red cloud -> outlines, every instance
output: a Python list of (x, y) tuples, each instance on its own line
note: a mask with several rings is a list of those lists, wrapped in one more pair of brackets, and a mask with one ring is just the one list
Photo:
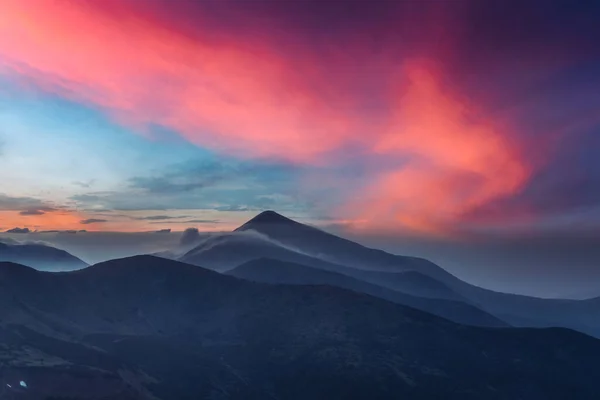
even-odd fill
[(368, 210), (360, 219), (389, 226), (389, 221), (396, 221), (407, 227), (420, 230), (438, 230), (441, 226), (450, 225), (469, 211), (497, 198), (511, 195), (521, 189), (528, 179), (530, 172), (509, 135), (495, 127), (493, 122), (475, 113), (476, 108), (442, 88), (439, 77), (419, 63), (410, 62), (405, 67), (406, 85), (396, 96), (393, 105), (393, 116), (377, 140), (373, 142), (373, 151), (377, 154), (410, 157), (410, 162), (398, 169), (387, 172), (378, 177), (367, 192), (371, 194), (371, 204), (361, 203), (356, 209)]

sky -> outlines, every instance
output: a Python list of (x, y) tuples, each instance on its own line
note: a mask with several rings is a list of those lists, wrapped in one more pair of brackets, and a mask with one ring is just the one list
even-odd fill
[[(573, 282), (569, 290), (600, 275), (600, 257), (593, 250), (600, 231), (600, 47), (599, 2), (538, 0), (487, 2), (471, 0), (446, 1), (100, 0), (2, 0), (0, 7), (0, 230), (25, 227), (33, 231), (81, 230), (110, 232), (179, 231), (191, 226), (208, 231), (230, 230), (265, 208), (383, 248), (428, 256), (488, 285), (524, 291), (548, 273), (544, 294), (559, 290), (565, 279)], [(515, 286), (515, 272), (520, 274), (520, 287)]]

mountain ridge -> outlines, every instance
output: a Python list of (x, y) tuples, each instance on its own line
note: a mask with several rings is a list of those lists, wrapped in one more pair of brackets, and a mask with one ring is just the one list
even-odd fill
[[(527, 296), (497, 292), (476, 286), (461, 280), (434, 263), (422, 258), (401, 256), (370, 248), (310, 226), (298, 223), (271, 211), (260, 214), (238, 228), (234, 232), (256, 232), (272, 241), (269, 249), (247, 246), (245, 250), (236, 255), (238, 247), (230, 246), (220, 252), (223, 257), (237, 259), (239, 265), (254, 258), (267, 257), (330, 269), (334, 265), (374, 272), (398, 273), (412, 271), (428, 276), (446, 286), (460, 297), (465, 298), (470, 303), (512, 325), (526, 327), (547, 327), (560, 326), (575, 329), (600, 338), (600, 309), (594, 308), (591, 300), (575, 300), (543, 299)], [(288, 250), (293, 249), (297, 254), (292, 258), (289, 253), (283, 254), (282, 250), (271, 250), (277, 245)], [(188, 262), (202, 266), (202, 257), (198, 255), (198, 259), (183, 259)], [(230, 265), (222, 270), (236, 266), (234, 260), (230, 260)], [(305, 257), (311, 257), (320, 261), (310, 261)], [(379, 280), (371, 283), (381, 284)], [(278, 257), (272, 257), (276, 252)], [(336, 271), (341, 272), (339, 266)]]
[[(39, 397), (66, 395), (54, 382), (69, 388), (69, 397), (92, 400), (85, 378), (100, 383), (107, 398), (145, 399), (174, 400), (200, 398), (264, 399), (266, 395), (287, 400), (345, 398), (397, 398), (462, 400), (526, 398), (530, 400), (591, 399), (596, 395), (600, 371), (594, 367), (600, 355), (600, 341), (567, 329), (476, 328), (457, 324), (433, 315), (367, 295), (329, 286), (273, 285), (254, 283), (173, 261), (149, 256), (137, 256), (103, 263), (82, 270), (57, 274), (33, 271), (37, 279), (1, 280), (0, 304), (7, 304), (6, 299), (15, 299), (10, 308), (0, 306), (0, 337), (10, 338), (0, 350), (0, 358), (10, 363), (0, 363), (0, 377), (17, 377), (25, 381)], [(560, 374), (561, 379), (547, 379)]]
[(423, 298), (409, 295), (387, 288), (369, 283), (350, 276), (331, 271), (327, 271), (295, 263), (266, 258), (262, 258), (249, 261), (225, 273), (228, 275), (252, 281), (274, 284), (313, 285), (329, 285), (367, 294), (403, 305), (415, 308), (455, 322), (476, 326), (499, 327), (508, 327), (509, 325), (497, 318), (465, 302)]

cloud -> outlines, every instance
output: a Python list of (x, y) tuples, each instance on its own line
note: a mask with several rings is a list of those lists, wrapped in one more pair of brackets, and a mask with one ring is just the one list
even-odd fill
[[(508, 198), (497, 199), (473, 209), (466, 216), (466, 221), (525, 221), (532, 223), (542, 220), (563, 219), (577, 213), (590, 215), (594, 210), (600, 208), (600, 165), (597, 161), (596, 149), (600, 146), (600, 128), (592, 135), (582, 136), (576, 140), (572, 139), (562, 145), (561, 152), (541, 170), (534, 174), (526, 187), (513, 196)], [(582, 220), (582, 225), (591, 222)]]
[(71, 196), (70, 199), (72, 200), (84, 202), (94, 202), (102, 200), (104, 196), (108, 196), (111, 192), (102, 192), (104, 193), (94, 194), (80, 194)]
[(215, 210), (222, 211), (233, 212), (250, 211), (252, 210), (248, 207), (244, 205), (227, 205), (223, 206), (218, 206), (214, 207)]
[(89, 224), (104, 223), (108, 222), (108, 220), (102, 219), (98, 219), (93, 218), (89, 219), (81, 220), (80, 223), (85, 225)]
[(5, 237), (0, 237), (0, 243), (1, 243), (9, 245), (15, 245), (20, 244), (20, 242), (14, 239)]
[(242, 161), (224, 159), (218, 160), (193, 160), (171, 165), (150, 176), (136, 176), (129, 180), (130, 188), (139, 189), (153, 194), (172, 195), (187, 195), (205, 189), (214, 188), (232, 181), (244, 179), (258, 180), (271, 179), (276, 175), (284, 174), (290, 167), (284, 163), (274, 162), (259, 159)]
[[(290, 196), (289, 206), (303, 208), (297, 199), (312, 198), (337, 218), (353, 219), (356, 226), (410, 229), (443, 233), (485, 207), (518, 196), (553, 154), (556, 133), (547, 131), (543, 123), (568, 110), (563, 106), (583, 91), (563, 88), (550, 96), (543, 88), (560, 74), (577, 72), (570, 69), (596, 54), (597, 23), (583, 4), (563, 8), (563, 2), (525, 1), (517, 13), (508, 5), (482, 6), (480, 2), (466, 2), (458, 9), (447, 2), (377, 2), (358, 2), (350, 8), (339, 2), (287, 2), (257, 1), (189, 2), (175, 7), (161, 0), (142, 6), (136, 1), (73, 2), (4, 0), (0, 28), (0, 53), (7, 72), (50, 93), (101, 110), (118, 123), (153, 139), (153, 127), (174, 132), (189, 142), (221, 155), (243, 159), (281, 160), (282, 166), (322, 169), (287, 183), (270, 170), (259, 168), (258, 173), (286, 187), (276, 192)], [(211, 207), (253, 207), (259, 193), (268, 190), (255, 180), (233, 195), (243, 198), (230, 200), (231, 191), (221, 189), (233, 178), (229, 171), (201, 169), (194, 174), (156, 173), (130, 178), (128, 192), (81, 197), (77, 201), (113, 209), (158, 209)], [(329, 183), (331, 199), (312, 195), (325, 177)], [(577, 104), (564, 119), (574, 121), (583, 116)], [(549, 98), (562, 101), (542, 110), (535, 108)], [(344, 175), (343, 168), (358, 172), (359, 180)], [(596, 80), (583, 89), (597, 94)], [(154, 195), (140, 199), (140, 193)]]
[(21, 228), (15, 227), (15, 228), (7, 230), (6, 233), (10, 233), (21, 234), (31, 233), (31, 230), (28, 228)]
[(158, 215), (154, 215), (156, 216), (137, 217), (133, 217), (133, 219), (137, 220), (158, 221), (169, 220), (187, 218), (187, 216), (176, 216)]
[[(52, 205), (42, 200), (30, 197), (17, 197), (4, 194), (0, 194), (0, 211), (20, 211), (27, 212), (31, 211), (46, 212), (50, 212), (55, 210), (56, 208)], [(40, 214), (21, 214), (24, 215), (42, 215)]]
[(179, 179), (176, 177), (135, 177), (130, 179), (131, 188), (143, 189), (151, 193), (155, 193), (174, 194), (190, 192), (204, 188), (214, 183), (214, 180), (201, 178), (195, 178), (191, 180), (185, 179)]
[[(0, 209), (0, 221), (6, 226), (24, 225), (24, 227), (34, 230), (44, 229), (45, 230), (59, 230), (72, 229), (78, 225), (80, 220), (86, 218), (77, 211), (61, 207), (54, 208), (41, 205), (44, 209), (42, 210), (34, 208), (30, 210), (26, 208), (22, 210), (4, 210)], [(19, 202), (18, 206), (23, 205)], [(19, 208), (13, 206), (10, 208)]]
[[(40, 232), (22, 232), (30, 234), (24, 237), (27, 239), (16, 239), (9, 237), (0, 237), (0, 243), (16, 246), (14, 245), (40, 245), (44, 246), (55, 247), (51, 243), (44, 240), (37, 240), (29, 239), (34, 237)], [(5, 232), (8, 233), (10, 232)]]
[(201, 237), (197, 228), (187, 228), (183, 233), (180, 240), (180, 245), (183, 246), (188, 246), (192, 244), (197, 243), (201, 238)]
[(45, 213), (44, 211), (38, 210), (24, 210), (19, 213), (20, 215), (25, 216), (40, 215), (44, 215)]
[(396, 221), (407, 228), (425, 231), (436, 231), (441, 226), (453, 225), (455, 219), (473, 208), (498, 198), (514, 194), (526, 184), (530, 174), (530, 166), (523, 160), (519, 151), (510, 140), (510, 135), (495, 128), (493, 122), (472, 114), (473, 107), (445, 90), (440, 83), (440, 78), (428, 70), (426, 66), (419, 63), (407, 66), (408, 84), (397, 98), (396, 112), (386, 131), (375, 145), (374, 151), (383, 156), (406, 154), (407, 165), (383, 173), (372, 183), (365, 188), (368, 196), (359, 200), (353, 213), (371, 224), (389, 225), (389, 221)]
[(69, 229), (67, 230), (51, 230), (39, 231), (38, 233), (42, 234), (47, 233), (67, 234), (74, 234), (86, 232), (85, 230), (77, 230)]
[(150, 224), (191, 224), (195, 223), (202, 224), (217, 224), (221, 222), (220, 220), (214, 219), (194, 219), (190, 220), (177, 221), (155, 222), (150, 222)]
[[(396, 157), (417, 152), (419, 159), (415, 163), (426, 166), (384, 172), (374, 185), (362, 189), (370, 194), (365, 200), (384, 198), (371, 207), (376, 213), (359, 216), (382, 222), (393, 220), (418, 228), (439, 222), (426, 220), (435, 209), (431, 204), (440, 190), (450, 200), (441, 208), (446, 215), (460, 214), (455, 198), (465, 176), (475, 175), (467, 204), (473, 204), (511, 193), (527, 178), (526, 167), (488, 121), (471, 126), (461, 112), (471, 106), (438, 89), (440, 77), (425, 64), (407, 63), (401, 59), (392, 61), (405, 76), (385, 78), (401, 88), (408, 78), (408, 93), (392, 93), (391, 114), (381, 128), (371, 124), (372, 115), (364, 115), (360, 85), (369, 83), (355, 80), (361, 76), (377, 76), (378, 60), (350, 73), (344, 71), (363, 49), (357, 47), (349, 54), (337, 53), (324, 59), (308, 47), (296, 46), (296, 54), (283, 54), (271, 43), (261, 41), (262, 36), (221, 37), (219, 43), (212, 42), (209, 31), (200, 31), (198, 40), (190, 40), (161, 26), (167, 21), (141, 17), (119, 19), (122, 30), (112, 30), (111, 17), (133, 15), (139, 10), (128, 3), (103, 7), (91, 12), (73, 3), (51, 3), (41, 0), (37, 7), (24, 7), (14, 0), (9, 3), (4, 31), (24, 31), (27, 39), (18, 47), (11, 42), (0, 42), (0, 47), (8, 59), (34, 66), (37, 72), (30, 77), (66, 96), (100, 106), (124, 123), (144, 130), (144, 126), (155, 124), (174, 130), (193, 143), (236, 156), (277, 158), (305, 164), (319, 164), (322, 156), (356, 143), (375, 157), (381, 155)], [(130, 179), (131, 187), (155, 194), (197, 193), (223, 179), (217, 174), (180, 177), (176, 175), (137, 177)], [(90, 57), (104, 59), (101, 69), (70, 55), (94, 49)], [(390, 192), (389, 188), (411, 180), (425, 182), (415, 190), (410, 182), (402, 185), (411, 192), (398, 196), (398, 192)], [(499, 168), (508, 168), (508, 176), (500, 180), (494, 173)], [(419, 126), (434, 130), (420, 141)], [(450, 180), (458, 183), (437, 189), (439, 182)], [(210, 21), (210, 15), (199, 12), (197, 21)], [(423, 201), (407, 203), (407, 199), (427, 195)], [(56, 29), (55, 21), (70, 21)], [(445, 138), (444, 125), (450, 126), (451, 131)], [(30, 51), (44, 47), (43, 54)], [(97, 46), (108, 41), (113, 46)], [(59, 81), (46, 81), (51, 75)], [(92, 86), (86, 91), (80, 84)], [(210, 65), (201, 60), (212, 59)]]
[(146, 216), (148, 221), (159, 221), (163, 215), (171, 219), (190, 217), (185, 215), (177, 216), (167, 215), (164, 211), (173, 210), (196, 210), (200, 209), (224, 211), (255, 211), (276, 206), (282, 210), (294, 208), (296, 200), (287, 194), (299, 190), (293, 183), (301, 168), (276, 161), (259, 159), (242, 161), (225, 158), (220, 160), (193, 160), (169, 165), (157, 171), (151, 171), (151, 175), (130, 178), (128, 186), (119, 191), (93, 192), (78, 194), (70, 197), (80, 209), (88, 211), (110, 210), (133, 211), (139, 210), (150, 211), (162, 211), (159, 216)]
[(95, 178), (84, 182), (80, 181), (76, 181), (72, 182), (74, 186), (75, 185), (84, 188), (89, 188), (96, 182)]

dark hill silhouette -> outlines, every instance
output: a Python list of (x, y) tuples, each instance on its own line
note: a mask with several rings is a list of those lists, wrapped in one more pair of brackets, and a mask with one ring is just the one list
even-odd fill
[(269, 285), (250, 282), (181, 263), (146, 255), (107, 262), (78, 271), (56, 274), (39, 272), (0, 263), (0, 305), (12, 301), (12, 307), (0, 307), (0, 361), (0, 379), (25, 380), (36, 396), (14, 398), (68, 397), (87, 400), (100, 398), (176, 400), (205, 398), (270, 399), (398, 399), (526, 399), (530, 400), (595, 399), (600, 372), (596, 367), (600, 352), (600, 341), (566, 329), (477, 328), (460, 325), (417, 310), (363, 294), (328, 286)]

